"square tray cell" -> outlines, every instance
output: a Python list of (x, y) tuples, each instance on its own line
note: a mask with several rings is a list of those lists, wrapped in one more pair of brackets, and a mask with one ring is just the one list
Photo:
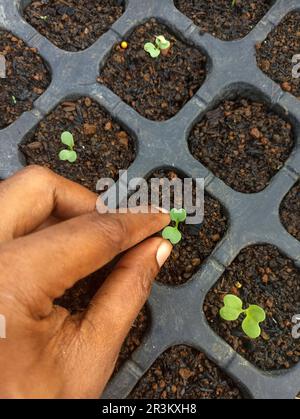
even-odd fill
[(159, 357), (133, 390), (128, 397), (130, 399), (243, 399), (243, 394), (234, 382), (228, 377), (202, 353), (190, 347), (181, 345), (172, 347), (159, 356)]
[(189, 147), (192, 155), (234, 190), (245, 193), (254, 193), (263, 190), (269, 183), (271, 179), (282, 166), (289, 156), (294, 146), (294, 137), (292, 125), (272, 110), (264, 103), (240, 97), (236, 97), (222, 102), (212, 110), (208, 112), (200, 122), (195, 125), (189, 137)]
[[(128, 47), (125, 51), (117, 44), (101, 70), (98, 81), (108, 87), (124, 101), (143, 116), (151, 120), (160, 121), (166, 120), (178, 113), (185, 103), (191, 99), (204, 82), (206, 75), (206, 56), (197, 49), (192, 47), (174, 35), (169, 28), (156, 20), (152, 19), (138, 27), (127, 37)], [(149, 42), (154, 43), (158, 35), (163, 35), (172, 45), (165, 56), (162, 52), (158, 58), (151, 58), (149, 54), (144, 51), (144, 45)]]
[[(294, 77), (300, 73), (300, 72), (296, 70), (296, 63), (300, 61), (300, 59), (294, 62), (293, 61), (293, 57), (300, 54), (300, 38), (299, 34), (300, 20), (300, 12), (293, 12), (286, 16), (277, 27), (275, 27), (264, 41), (256, 46), (257, 61), (258, 65), (264, 73), (265, 73), (273, 80), (280, 85), (282, 89), (292, 94), (300, 99), (300, 77)], [(295, 66), (295, 75), (293, 75), (293, 70)]]
[(121, 17), (124, 11), (123, 1), (115, 0), (107, 0), (103, 1), (93, 0), (68, 0), (68, 2), (63, 2), (60, 0), (51, 0), (50, 2), (32, 1), (24, 10), (23, 14), (28, 23), (54, 44), (61, 49), (74, 52), (83, 50), (91, 46), (102, 35), (109, 30), (113, 23)]
[(231, 0), (174, 0), (175, 5), (179, 10), (193, 21), (200, 29), (201, 33), (208, 33), (222, 40), (229, 41), (242, 38), (248, 34), (263, 17), (275, 2), (272, 0), (237, 0), (234, 7)]
[(300, 185), (298, 182), (288, 193), (281, 204), (280, 211), (281, 221), (284, 226), (288, 232), (298, 240), (300, 240)]
[[(256, 245), (243, 249), (221, 277), (217, 283), (211, 290), (206, 297), (204, 305), (204, 310), (208, 322), (213, 329), (217, 333), (241, 355), (261, 370), (268, 371), (282, 370), (291, 368), (300, 361), (299, 343), (292, 337), (292, 320), (295, 314), (300, 312), (300, 271), (289, 258), (285, 257), (276, 247), (269, 245)], [(221, 319), (219, 311), (223, 304), (223, 299), (226, 294), (235, 294), (243, 300), (245, 309), (252, 304), (258, 305), (266, 311), (266, 321), (261, 324), (262, 332), (261, 336), (255, 340), (249, 339), (241, 329), (241, 319), (233, 322), (228, 322)]]
[[(228, 221), (223, 208), (219, 202), (208, 194), (205, 194), (204, 200), (204, 219), (202, 225), (194, 225), (182, 224), (179, 228), (182, 234), (182, 240), (175, 246), (171, 255), (157, 276), (156, 280), (166, 285), (181, 285), (191, 279), (194, 273), (198, 271), (203, 263), (211, 254), (226, 232), (228, 225)], [(178, 178), (182, 179), (185, 177), (174, 170), (160, 169), (151, 174), (149, 179), (160, 179), (160, 185), (160, 200), (162, 199), (162, 189), (164, 182), (168, 182)], [(171, 208), (175, 207), (174, 200), (174, 190), (171, 190)], [(194, 186), (192, 193), (195, 200), (196, 189)]]
[[(36, 164), (50, 168), (59, 174), (83, 185), (95, 192), (98, 179), (109, 177), (117, 181), (119, 170), (128, 168), (135, 158), (135, 142), (125, 130), (105, 111), (101, 108), (97, 102), (92, 101), (88, 96), (74, 101), (70, 100), (64, 102), (43, 119), (31, 135), (21, 144), (20, 149), (25, 157), (28, 164)], [(65, 148), (60, 138), (63, 131), (68, 131), (73, 134), (77, 156), (76, 163), (61, 161), (58, 156), (60, 151)]]
[(11, 33), (0, 29), (0, 55), (4, 57), (5, 69), (5, 78), (0, 78), (0, 130), (5, 128), (16, 120), (23, 112), (33, 109), (33, 103), (47, 88), (50, 83), (50, 75), (46, 65), (36, 49), (29, 47), (20, 39)]

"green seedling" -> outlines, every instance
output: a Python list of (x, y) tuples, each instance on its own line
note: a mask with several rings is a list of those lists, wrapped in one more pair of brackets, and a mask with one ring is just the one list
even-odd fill
[(171, 44), (170, 43), (163, 35), (159, 35), (161, 36), (156, 36), (155, 43), (156, 44), (149, 42), (144, 45), (144, 50), (149, 53), (152, 58), (157, 58), (161, 53), (161, 51), (169, 49)]
[(236, 5), (236, 1), (238, 0), (232, 0), (232, 7), (235, 7)]
[(74, 150), (74, 140), (73, 136), (70, 132), (66, 131), (62, 133), (61, 138), (61, 142), (69, 148), (64, 150), (60, 151), (59, 155), (59, 159), (63, 161), (69, 161), (67, 162), (74, 163), (77, 159), (77, 154)]
[(174, 227), (170, 226), (167, 227), (163, 230), (162, 235), (164, 239), (168, 240), (174, 245), (180, 242), (182, 238), (181, 232), (180, 232), (178, 228), (180, 222), (184, 222), (185, 221), (187, 216), (186, 211), (185, 209), (172, 209), (170, 212), (170, 216), (172, 221), (176, 223)]
[(156, 43), (157, 47), (161, 50), (164, 50), (170, 48), (170, 41), (169, 41), (162, 35), (156, 37)]
[(220, 314), (221, 318), (227, 321), (234, 321), (238, 319), (241, 314), (246, 315), (242, 323), (242, 328), (244, 332), (249, 338), (253, 339), (257, 339), (261, 334), (261, 329), (259, 324), (265, 321), (266, 317), (265, 311), (260, 307), (256, 305), (250, 305), (247, 309), (243, 309), (243, 304), (242, 300), (238, 297), (234, 295), (229, 294), (224, 297), (224, 307), (220, 309)]
[(13, 105), (16, 105), (17, 103), (16, 97), (15, 96), (11, 96), (12, 101)]

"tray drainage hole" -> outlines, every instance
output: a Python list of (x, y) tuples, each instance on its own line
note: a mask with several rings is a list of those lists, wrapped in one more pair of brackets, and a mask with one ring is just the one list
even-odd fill
[[(62, 103), (53, 111), (46, 116), (37, 127), (32, 135), (28, 136), (19, 148), (25, 157), (27, 164), (37, 164), (52, 169), (57, 173), (96, 192), (97, 181), (101, 178), (107, 178), (118, 179), (119, 171), (127, 169), (134, 160), (136, 155), (135, 140), (105, 111), (94, 101), (87, 97), (76, 100), (68, 100)], [(60, 138), (63, 131), (69, 131), (73, 134), (77, 159), (75, 163), (61, 161), (58, 156), (61, 150), (65, 148)]]
[(61, 49), (74, 52), (83, 50), (91, 46), (102, 35), (109, 30), (113, 23), (121, 17), (125, 10), (124, 1), (112, 0), (107, 0), (99, 2), (98, 0), (70, 0), (66, 3), (59, 0), (54, 0), (50, 2), (32, 1), (24, 10), (23, 14), (28, 23), (55, 45)]
[[(100, 73), (98, 81), (108, 87), (124, 101), (143, 116), (151, 120), (160, 121), (166, 120), (174, 116), (194, 95), (203, 83), (206, 77), (206, 56), (197, 49), (188, 45), (174, 36), (169, 28), (152, 18), (151, 20), (140, 26), (126, 39), (128, 46), (127, 50), (122, 49), (119, 44), (115, 46)], [(158, 58), (151, 58), (149, 54), (144, 51), (144, 45), (149, 42), (154, 43), (157, 35), (162, 35), (172, 44), (166, 55), (161, 53)]]
[(208, 33), (220, 39), (228, 41), (239, 39), (245, 37), (265, 15), (274, 3), (274, 0), (237, 0), (235, 8), (232, 5), (232, 1), (224, 0), (198, 0), (196, 3), (195, 0), (175, 0), (175, 5), (178, 9), (195, 23), (199, 28), (202, 33)]
[(50, 83), (51, 78), (46, 65), (41, 57), (35, 49), (29, 47), (19, 38), (7, 31), (0, 30), (0, 53), (1, 57), (0, 82), (0, 130), (5, 128), (15, 121), (24, 112), (33, 109), (33, 102), (46, 90)]
[(244, 399), (241, 391), (231, 379), (202, 353), (187, 346), (181, 345), (172, 347), (159, 356), (153, 365), (138, 383), (128, 397), (130, 399)]
[(270, 182), (272, 178), (282, 167), (289, 156), (294, 146), (294, 137), (292, 124), (279, 116), (264, 103), (250, 100), (243, 97), (237, 97), (233, 99), (222, 101), (215, 109), (208, 112), (201, 121), (194, 126), (188, 141), (191, 154), (225, 183), (237, 191), (245, 193), (254, 193), (263, 190)]
[[(204, 202), (204, 222), (198, 226), (181, 223), (180, 229), (182, 234), (182, 239), (180, 243), (174, 246), (174, 249), (169, 259), (163, 267), (156, 279), (157, 281), (167, 285), (180, 285), (190, 280), (194, 273), (198, 271), (205, 259), (212, 253), (214, 248), (224, 235), (227, 229), (228, 221), (221, 205), (216, 199), (212, 198), (209, 194), (205, 193)], [(177, 179), (184, 179), (185, 176), (176, 171), (167, 169), (159, 169), (148, 176), (148, 185), (151, 186), (151, 179), (160, 179), (159, 186), (160, 205), (162, 205), (162, 190), (163, 186)], [(174, 207), (174, 188), (171, 188), (171, 208)], [(192, 187), (193, 198), (195, 198), (196, 188)], [(151, 202), (151, 196), (149, 193), (149, 202)]]
[[(296, 314), (300, 314), (300, 271), (291, 260), (282, 254), (276, 247), (269, 245), (255, 245), (243, 249), (233, 262), (226, 270), (217, 283), (210, 291), (206, 297), (204, 304), (204, 310), (208, 322), (214, 331), (218, 334), (242, 356), (257, 367), (265, 371), (285, 370), (291, 368), (300, 361), (299, 342), (293, 338), (293, 318)], [(262, 332), (258, 339), (252, 340), (246, 337), (241, 328), (242, 318), (234, 322), (228, 322), (221, 319), (218, 312), (223, 305), (223, 299), (226, 294), (234, 294), (242, 299), (246, 308), (252, 304), (258, 305), (265, 310), (267, 317), (265, 322), (261, 324)]]

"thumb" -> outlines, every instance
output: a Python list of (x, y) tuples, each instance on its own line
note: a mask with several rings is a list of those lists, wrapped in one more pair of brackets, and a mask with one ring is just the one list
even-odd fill
[(159, 237), (149, 239), (145, 241), (129, 251), (118, 263), (115, 269), (107, 279), (93, 299), (89, 308), (86, 313), (81, 326), (81, 331), (91, 344), (90, 349), (95, 348), (95, 353), (87, 355), (92, 359), (93, 364), (98, 357), (100, 362), (103, 364), (103, 357), (110, 364), (112, 369), (122, 344), (126, 337), (134, 320), (145, 303), (149, 295), (151, 288), (153, 282), (160, 269), (168, 258), (172, 250), (172, 245), (167, 241)]

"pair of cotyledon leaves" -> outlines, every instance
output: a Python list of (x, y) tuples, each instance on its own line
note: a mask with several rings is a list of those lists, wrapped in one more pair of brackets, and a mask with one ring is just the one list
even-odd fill
[(260, 307), (256, 305), (250, 305), (247, 309), (243, 309), (243, 304), (242, 300), (238, 297), (234, 295), (229, 294), (224, 297), (224, 307), (220, 311), (220, 315), (224, 320), (229, 321), (234, 321), (238, 319), (241, 314), (243, 314), (246, 316), (242, 323), (242, 328), (245, 334), (252, 339), (255, 339), (259, 337), (261, 333), (260, 323), (266, 320), (266, 314), (264, 310)]
[(147, 42), (144, 46), (144, 50), (149, 53), (152, 58), (156, 58), (161, 54), (161, 50), (165, 50), (169, 48), (170, 48), (170, 42), (162, 35), (158, 36), (157, 36), (155, 40), (155, 46), (153, 43), (149, 42)]
[(164, 229), (162, 234), (163, 238), (168, 240), (174, 245), (180, 242), (182, 238), (181, 232), (178, 229), (179, 223), (185, 221), (187, 214), (185, 209), (175, 209), (175, 208), (170, 211), (170, 215), (171, 221), (175, 222), (177, 224), (173, 227), (169, 226)]
[(74, 150), (74, 140), (73, 136), (70, 132), (66, 131), (62, 133), (61, 138), (61, 142), (69, 148), (65, 149), (60, 152), (59, 155), (60, 160), (65, 161), (69, 161), (70, 163), (74, 163), (77, 159), (77, 154)]

